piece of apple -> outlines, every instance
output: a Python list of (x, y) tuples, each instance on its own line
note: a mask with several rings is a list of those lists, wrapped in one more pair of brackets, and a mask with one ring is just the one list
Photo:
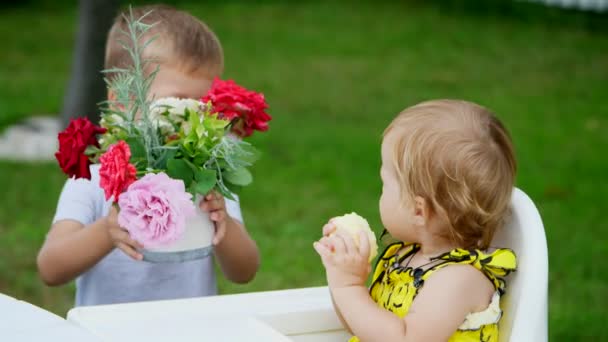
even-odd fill
[(353, 213), (343, 215), (332, 219), (332, 223), (336, 226), (336, 231), (340, 231), (348, 233), (353, 239), (356, 245), (359, 246), (359, 231), (364, 231), (368, 236), (370, 245), (369, 262), (370, 262), (376, 257), (378, 248), (376, 238), (366, 219), (353, 212)]

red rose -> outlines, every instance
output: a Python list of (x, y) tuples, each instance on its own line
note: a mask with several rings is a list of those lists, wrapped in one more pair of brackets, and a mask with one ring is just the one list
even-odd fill
[(58, 134), (59, 148), (55, 155), (63, 172), (71, 177), (91, 179), (89, 167), (91, 163), (88, 157), (84, 152), (88, 146), (94, 146), (99, 147), (96, 135), (105, 133), (106, 129), (93, 124), (86, 118), (80, 118), (70, 121), (68, 127), (62, 132)]
[(99, 171), (100, 177), (100, 186), (104, 189), (106, 200), (114, 196), (114, 201), (118, 201), (120, 194), (132, 183), (136, 180), (136, 168), (128, 162), (131, 156), (131, 152), (128, 144), (121, 140), (117, 143), (111, 146), (100, 158), (101, 167)]
[(233, 131), (237, 134), (243, 137), (250, 136), (254, 130), (261, 131), (266, 131), (268, 128), (268, 122), (273, 118), (264, 111), (269, 107), (264, 98), (263, 94), (248, 90), (238, 85), (232, 80), (224, 81), (216, 77), (213, 82), (211, 89), (201, 100), (205, 102), (211, 101), (213, 113), (217, 113), (220, 117), (232, 120), (236, 118), (241, 118), (233, 127)]

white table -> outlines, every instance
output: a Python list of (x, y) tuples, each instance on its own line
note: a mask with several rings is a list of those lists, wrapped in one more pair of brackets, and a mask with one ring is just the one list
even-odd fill
[(342, 328), (333, 310), (327, 287), (310, 288), (263, 292), (174, 300), (85, 307), (73, 308), (68, 314), (68, 320), (79, 325), (105, 341), (187, 341), (254, 341), (275, 342), (298, 341), (346, 341), (349, 336)]
[(99, 341), (99, 339), (79, 326), (69, 322), (58, 316), (26, 302), (18, 300), (0, 293), (0, 341), (49, 341), (66, 342)]

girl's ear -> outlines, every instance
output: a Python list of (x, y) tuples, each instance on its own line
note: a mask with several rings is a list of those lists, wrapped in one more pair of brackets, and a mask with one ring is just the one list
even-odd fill
[(425, 199), (419, 196), (414, 196), (414, 225), (422, 227), (426, 227), (429, 219), (429, 212), (430, 214), (428, 203)]

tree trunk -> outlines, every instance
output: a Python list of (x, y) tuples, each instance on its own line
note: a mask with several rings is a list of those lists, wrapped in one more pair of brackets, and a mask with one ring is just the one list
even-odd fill
[(78, 28), (71, 70), (71, 75), (64, 101), (61, 117), (63, 126), (66, 127), (71, 118), (85, 116), (95, 123), (99, 121), (99, 111), (98, 104), (106, 99), (106, 88), (101, 71), (104, 67), (105, 47), (108, 32), (119, 7), (120, 0), (79, 0)]

